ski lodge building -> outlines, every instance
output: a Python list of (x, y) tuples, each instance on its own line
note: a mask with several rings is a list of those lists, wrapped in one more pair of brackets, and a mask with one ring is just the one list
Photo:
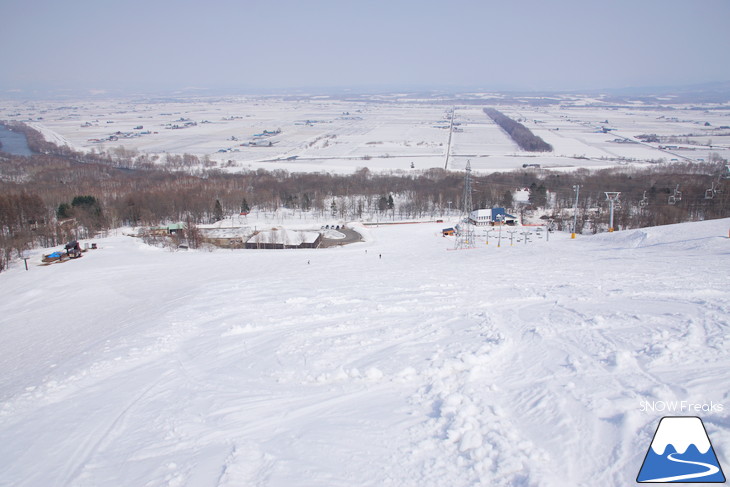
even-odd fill
[(323, 234), (319, 232), (303, 231), (296, 231), (288, 230), (280, 227), (265, 231), (261, 231), (257, 232), (246, 241), (245, 248), (250, 249), (282, 249), (305, 248), (318, 248), (323, 238)]
[(469, 215), (469, 222), (476, 226), (493, 226), (497, 224), (503, 224), (513, 226), (518, 224), (518, 218), (512, 215), (506, 213), (504, 208), (492, 208), (490, 209), (479, 209), (472, 211)]

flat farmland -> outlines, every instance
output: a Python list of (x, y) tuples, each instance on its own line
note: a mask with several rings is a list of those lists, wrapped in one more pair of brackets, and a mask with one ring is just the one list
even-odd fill
[[(502, 100), (492, 105), (488, 98), (467, 104), (445, 98), (426, 99), (398, 95), (361, 97), (353, 100), (316, 96), (287, 97), (275, 96), (122, 100), (45, 101), (41, 102), (0, 101), (0, 120), (22, 121), (41, 131), (48, 140), (87, 152), (119, 152), (120, 148), (164, 163), (168, 155), (193, 154), (209, 166), (232, 172), (262, 168), (306, 172), (348, 173), (366, 166), (373, 171), (413, 170), (443, 168), (462, 170), (469, 160), (474, 170), (485, 173), (521, 168), (527, 164), (556, 169), (612, 167), (616, 165), (708, 160), (712, 153), (730, 159), (730, 106), (647, 105), (639, 103), (615, 107), (594, 98), (573, 96), (555, 100), (549, 105), (530, 104), (529, 98), (509, 105)], [(523, 124), (554, 147), (551, 153), (524, 152), (482, 110), (491, 105)], [(658, 140), (647, 140), (638, 136), (655, 134)]]

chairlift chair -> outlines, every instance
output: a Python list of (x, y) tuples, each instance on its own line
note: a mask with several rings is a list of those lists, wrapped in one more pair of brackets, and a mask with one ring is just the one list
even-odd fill
[(711, 188), (706, 190), (705, 195), (705, 199), (713, 199), (715, 194), (718, 192), (717, 187), (716, 189), (717, 182), (713, 181), (712, 183), (712, 187)]
[(678, 191), (679, 185), (680, 184), (678, 184), (674, 191), (673, 195), (668, 196), (668, 203), (671, 205), (677, 204), (675, 203), (682, 200), (682, 192)]

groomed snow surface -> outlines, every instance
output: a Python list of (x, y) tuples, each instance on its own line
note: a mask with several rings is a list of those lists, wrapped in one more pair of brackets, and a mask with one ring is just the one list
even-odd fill
[[(730, 467), (730, 298), (728, 274), (730, 267), (730, 219), (571, 238), (566, 233), (511, 246), (508, 239), (453, 252), (453, 240), (439, 236), (443, 224), (392, 225), (364, 230), (367, 241), (338, 248), (311, 250), (233, 250), (174, 252), (153, 248), (122, 234), (94, 241), (100, 246), (74, 261), (40, 268), (35, 254), (28, 272), (20, 263), (0, 276), (0, 486), (476, 486), (632, 486), (662, 415), (701, 415), (721, 464)], [(674, 401), (725, 405), (722, 411), (647, 411), (642, 404)]]

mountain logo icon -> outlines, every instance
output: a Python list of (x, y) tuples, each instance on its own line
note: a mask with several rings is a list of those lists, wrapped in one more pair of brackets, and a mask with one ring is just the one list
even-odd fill
[(723, 472), (702, 421), (699, 417), (663, 417), (660, 421), (636, 480), (639, 483), (660, 483), (664, 482), (687, 483), (725, 483), (726, 479)]

